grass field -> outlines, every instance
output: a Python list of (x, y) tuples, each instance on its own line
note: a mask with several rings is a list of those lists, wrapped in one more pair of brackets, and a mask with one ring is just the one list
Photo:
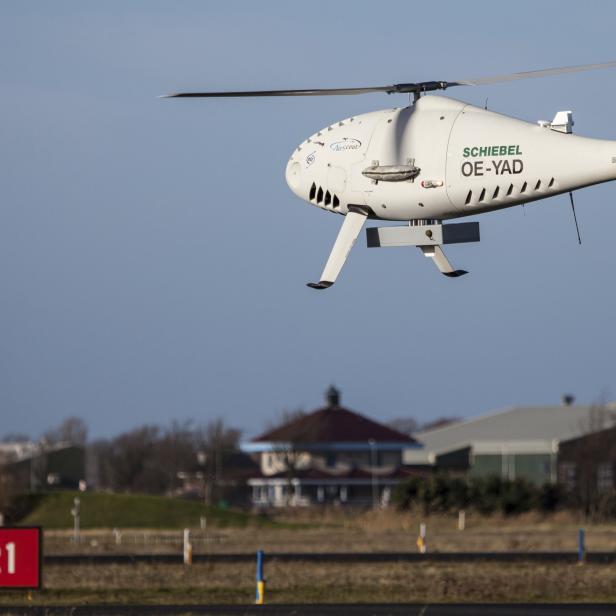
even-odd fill
[[(615, 574), (612, 567), (599, 565), (507, 564), (480, 563), (466, 564), (407, 564), (371, 565), (280, 563), (266, 562), (266, 601), (270, 603), (367, 602), (549, 602), (616, 601)], [(72, 568), (65, 566), (49, 566), (45, 574), (45, 591), (34, 593), (33, 604), (134, 603), (251, 603), (254, 599), (254, 565), (248, 564), (194, 565), (190, 567), (171, 565), (138, 564), (134, 565), (88, 565)], [(23, 603), (26, 595), (22, 593), (2, 593), (0, 603)]]
[(81, 510), (81, 525), (82, 529), (101, 528), (121, 528), (180, 529), (186, 527), (199, 527), (201, 515), (206, 517), (208, 525), (219, 528), (273, 525), (268, 518), (230, 510), (213, 507), (206, 507), (199, 501), (155, 496), (114, 494), (98, 492), (75, 493), (71, 492), (57, 492), (41, 495), (35, 495), (30, 505), (31, 511), (19, 522), (20, 524), (41, 525), (48, 529), (61, 529), (72, 528), (73, 522), (71, 511), (75, 497), (79, 497)]

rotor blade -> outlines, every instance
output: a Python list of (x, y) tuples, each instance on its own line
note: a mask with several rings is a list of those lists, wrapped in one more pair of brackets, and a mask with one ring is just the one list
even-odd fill
[(589, 71), (594, 70), (612, 68), (616, 67), (616, 61), (609, 62), (583, 65), (553, 68), (499, 75), (490, 77), (486, 77), (463, 80), (457, 80), (453, 82), (447, 82), (447, 86), (460, 85), (486, 85), (495, 83), (537, 78), (563, 74)]
[(455, 81), (427, 81), (379, 86), (348, 88), (294, 89), (243, 91), (201, 92), (180, 92), (163, 95), (159, 98), (171, 98), (258, 97), (351, 95), (373, 93), (414, 93), (419, 94), (431, 91), (448, 89), (448, 87), (465, 85), (474, 86), (556, 75), (616, 67), (616, 61), (603, 63), (546, 69)]
[(208, 97), (263, 97), (286, 96), (311, 96), (334, 95), (352, 95), (379, 92), (396, 92), (396, 86), (388, 86), (353, 88), (310, 89), (269, 90), (247, 91), (205, 92), (182, 92), (163, 95), (159, 98), (197, 97), (195, 98)]
[(320, 289), (324, 289), (329, 287), (334, 284), (367, 218), (365, 213), (355, 210), (350, 210), (346, 215), (343, 223), (333, 247), (320, 279), (319, 283), (307, 283), (311, 288)]

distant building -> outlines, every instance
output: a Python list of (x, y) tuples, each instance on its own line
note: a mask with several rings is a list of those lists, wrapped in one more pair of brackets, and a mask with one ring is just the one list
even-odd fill
[(588, 433), (560, 443), (558, 455), (558, 471), (559, 481), (574, 498), (574, 500), (580, 501), (611, 492), (616, 488), (616, 426)]
[(10, 481), (12, 490), (19, 492), (37, 491), (55, 488), (72, 489), (78, 489), (85, 478), (85, 447), (73, 445), (69, 443), (59, 443), (52, 445), (30, 442), (0, 443), (0, 472), (3, 476), (5, 481)]
[(402, 467), (403, 450), (412, 450), (421, 446), (413, 438), (341, 406), (339, 391), (332, 387), (326, 392), (326, 406), (267, 432), (242, 445), (242, 450), (253, 455), (259, 462), (260, 472), (247, 481), (252, 490), (252, 501), (255, 506), (304, 506), (316, 504), (353, 504), (357, 505), (388, 504), (392, 490), (399, 481), (415, 473)]
[[(424, 449), (409, 449), (404, 452), (404, 463), (413, 468), (421, 468), (478, 476), (498, 475), (508, 479), (523, 478), (537, 484), (556, 483), (558, 476), (559, 451), (561, 444), (597, 429), (596, 410), (592, 407), (566, 403), (559, 406), (544, 406), (516, 407), (465, 420), (442, 428), (416, 433), (416, 438), (423, 443)], [(601, 427), (615, 423), (609, 406), (603, 417)]]
[(175, 496), (204, 499), (207, 504), (222, 504), (245, 507), (251, 504), (250, 497), (250, 492), (247, 488), (247, 480), (259, 472), (259, 465), (247, 454), (237, 451), (225, 451), (220, 453), (213, 468), (198, 463), (186, 471), (181, 471), (176, 474), (181, 483), (175, 492)]

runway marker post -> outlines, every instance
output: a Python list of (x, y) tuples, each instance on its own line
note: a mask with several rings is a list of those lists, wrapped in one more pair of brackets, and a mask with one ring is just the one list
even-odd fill
[(264, 567), (264, 554), (263, 550), (258, 550), (257, 553), (256, 581), (256, 595), (255, 604), (261, 605), (264, 604), (264, 592), (265, 588)]
[(578, 564), (581, 565), (584, 563), (586, 555), (585, 536), (585, 531), (582, 527), (578, 531)]
[(418, 549), (421, 554), (425, 554), (427, 550), (426, 539), (426, 523), (420, 523), (419, 534), (416, 544), (417, 544)]
[(192, 545), (190, 542), (190, 529), (186, 528), (183, 533), (183, 561), (185, 565), (192, 565)]
[(464, 510), (460, 510), (458, 516), (458, 530), (462, 532), (465, 528), (465, 512)]

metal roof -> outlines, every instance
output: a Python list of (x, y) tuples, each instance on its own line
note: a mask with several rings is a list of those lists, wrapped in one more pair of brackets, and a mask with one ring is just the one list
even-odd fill
[(614, 412), (616, 405), (612, 403), (606, 407), (600, 407), (573, 405), (515, 407), (493, 412), (433, 430), (415, 434), (416, 438), (424, 445), (423, 449), (408, 450), (404, 452), (404, 463), (409, 464), (433, 464), (436, 455), (471, 446), (479, 453), (498, 453), (504, 451), (511, 453), (523, 453), (544, 451), (549, 452), (557, 449), (558, 442), (572, 438), (616, 424)]

